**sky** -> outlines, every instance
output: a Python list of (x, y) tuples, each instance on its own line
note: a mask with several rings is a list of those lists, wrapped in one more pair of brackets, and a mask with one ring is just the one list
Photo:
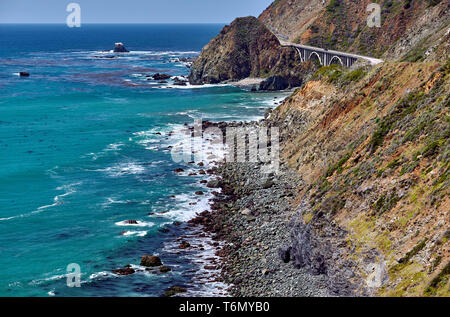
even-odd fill
[(252, 15), (257, 16), (274, 0), (144, 0), (0, 0), (0, 23), (65, 23), (67, 15), (66, 8), (69, 3), (78, 3), (81, 8), (81, 23), (229, 23), (236, 17)]

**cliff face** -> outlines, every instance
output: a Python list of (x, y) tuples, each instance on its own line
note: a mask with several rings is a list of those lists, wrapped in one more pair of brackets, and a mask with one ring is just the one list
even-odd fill
[[(274, 2), (258, 17), (264, 24), (276, 34), (290, 41), (320, 47), (379, 57), (390, 60), (401, 58), (405, 52), (410, 50), (416, 45), (437, 33), (442, 32), (449, 19), (449, 1), (443, 0), (381, 0), (376, 2), (381, 5), (381, 28), (367, 26), (367, 7), (373, 0), (279, 0)], [(409, 40), (398, 44), (403, 48), (384, 54), (395, 43), (413, 32), (415, 36), (409, 36)]]
[(333, 66), (321, 68), (312, 80), (294, 94), (272, 113), (270, 119), (271, 125), (280, 127), (283, 159), (302, 176), (307, 186), (301, 188), (298, 213), (300, 221), (295, 224), (292, 234), (292, 255), (295, 265), (309, 267), (314, 274), (326, 274), (329, 278), (330, 291), (337, 295), (379, 295), (398, 296), (449, 295), (450, 231), (449, 169), (450, 131), (449, 115), (450, 97), (450, 63), (422, 62), (385, 63), (373, 68), (346, 70)]
[(303, 177), (306, 185), (299, 189), (298, 208), (291, 235), (291, 257), (296, 267), (307, 267), (312, 273), (327, 275), (330, 294), (355, 296), (450, 296), (450, 222), (449, 179), (450, 124), (449, 120), (450, 88), (449, 44), (450, 36), (449, 1), (379, 1), (382, 7), (382, 28), (369, 30), (365, 25), (367, 1), (325, 1), (322, 7), (322, 1), (280, 0), (275, 2), (259, 17), (272, 31), (307, 44), (378, 56), (391, 61), (372, 67), (355, 64), (350, 70), (334, 65), (320, 68), (309, 82), (299, 89), (270, 115), (267, 123), (280, 128), (283, 160)]
[(300, 72), (306, 67), (300, 63), (298, 55), (292, 48), (281, 47), (277, 38), (257, 19), (253, 17), (247, 17), (245, 18), (239, 18), (232, 22), (230, 26), (225, 26), (218, 36), (212, 39), (208, 45), (204, 47), (200, 55), (192, 66), (189, 78), (191, 84), (219, 83), (225, 81), (234, 81), (250, 77), (268, 77), (282, 72), (284, 76)]

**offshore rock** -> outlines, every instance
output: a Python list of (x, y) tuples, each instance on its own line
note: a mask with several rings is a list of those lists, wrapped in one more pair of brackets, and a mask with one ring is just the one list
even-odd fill
[(114, 52), (117, 53), (125, 53), (129, 52), (126, 48), (123, 43), (119, 42), (117, 43), (115, 43), (115, 45)]
[(162, 264), (161, 260), (160, 258), (156, 256), (144, 255), (141, 260), (140, 266), (152, 267), (161, 266)]

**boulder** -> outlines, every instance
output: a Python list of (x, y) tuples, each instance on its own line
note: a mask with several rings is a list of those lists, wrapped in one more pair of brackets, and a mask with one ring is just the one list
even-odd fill
[(126, 48), (123, 43), (119, 42), (117, 43), (115, 43), (115, 45), (114, 52), (117, 53), (124, 53), (129, 52)]
[(281, 260), (285, 263), (289, 263), (291, 255), (290, 257), (290, 255), (292, 248), (293, 247), (283, 247), (285, 248), (281, 248), (278, 250), (278, 254)]
[(135, 273), (135, 270), (129, 267), (126, 267), (124, 268), (113, 270), (113, 273), (120, 275), (130, 275)]
[(162, 264), (161, 260), (160, 258), (156, 256), (144, 255), (141, 260), (140, 266), (152, 267), (161, 266)]
[(166, 266), (161, 266), (160, 268), (160, 272), (162, 273), (166, 273), (171, 271), (171, 268), (170, 268)]
[(30, 75), (30, 73), (26, 72), (20, 72), (19, 75), (21, 77), (29, 77)]
[(171, 78), (171, 76), (167, 74), (159, 73), (154, 74), (152, 77), (155, 81), (156, 80), (163, 81)]
[(177, 76), (174, 80), (174, 85), (181, 86), (187, 86), (188, 81), (187, 80), (179, 79)]
[(271, 188), (274, 184), (274, 182), (269, 180), (270, 181), (266, 181), (263, 185), (263, 188), (266, 189), (267, 189)]
[(170, 297), (175, 295), (179, 293), (183, 293), (187, 292), (187, 289), (183, 287), (177, 286), (172, 286), (174, 287), (170, 287), (165, 293), (164, 296), (166, 297)]
[(218, 188), (220, 184), (219, 180), (215, 179), (216, 180), (212, 180), (207, 183), (207, 187), (210, 188)]
[(139, 223), (135, 220), (127, 220), (123, 222), (126, 224), (131, 224), (135, 225)]

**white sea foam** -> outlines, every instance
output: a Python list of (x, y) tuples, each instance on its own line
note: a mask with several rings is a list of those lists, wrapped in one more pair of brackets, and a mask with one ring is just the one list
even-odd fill
[(120, 177), (126, 175), (134, 175), (141, 174), (145, 172), (145, 168), (141, 165), (140, 165), (136, 162), (123, 162), (104, 169), (95, 170), (98, 171), (106, 172), (108, 176), (113, 177)]
[(124, 221), (116, 222), (115, 224), (118, 226), (122, 226), (139, 227), (153, 227), (155, 224), (153, 222), (137, 221), (137, 224), (133, 224), (127, 223), (127, 222), (125, 219)]
[(134, 236), (143, 237), (147, 235), (147, 231), (126, 231), (121, 235), (124, 236)]
[(162, 89), (199, 89), (210, 88), (221, 87), (232, 86), (229, 84), (210, 84), (196, 85), (192, 85), (188, 83), (186, 83), (186, 86), (182, 86), (178, 85), (170, 84), (163, 86), (159, 86), (155, 88)]

